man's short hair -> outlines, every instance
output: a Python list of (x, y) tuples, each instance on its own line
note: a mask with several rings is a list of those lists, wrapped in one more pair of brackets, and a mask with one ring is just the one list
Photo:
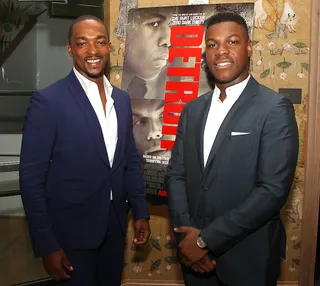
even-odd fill
[(95, 16), (91, 15), (83, 15), (79, 17), (70, 25), (68, 32), (68, 43), (71, 43), (72, 34), (74, 25), (82, 21), (89, 20), (93, 20), (99, 22), (105, 26), (107, 35), (109, 39), (108, 31), (106, 26), (104, 22), (99, 18)]
[(207, 30), (213, 25), (225, 22), (234, 22), (244, 27), (249, 37), (249, 33), (247, 24), (243, 17), (237, 14), (229, 13), (218, 13), (208, 18), (205, 22), (205, 29)]

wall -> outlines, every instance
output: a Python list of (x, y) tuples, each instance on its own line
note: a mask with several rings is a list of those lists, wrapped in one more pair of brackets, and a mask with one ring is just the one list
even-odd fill
[(11, 55), (4, 63), (1, 68), (2, 72), (0, 83), (0, 90), (35, 90), (36, 86), (37, 64), (37, 49), (36, 45), (37, 41), (37, 29), (35, 26), (25, 37), (21, 42), (17, 48), (13, 51)]
[[(66, 46), (68, 29), (72, 21), (68, 19), (62, 19), (48, 18), (47, 13), (45, 12), (37, 18), (37, 23), (23, 39), (7, 60), (4, 63), (2, 67), (2, 77), (0, 80), (0, 91), (10, 90), (13, 91), (30, 90), (32, 91), (44, 88), (69, 73), (72, 67), (72, 60), (67, 51)], [(23, 98), (19, 98), (12, 95), (12, 98), (4, 97), (0, 97), (0, 116), (14, 116), (18, 114), (21, 116), (27, 105), (26, 101), (29, 97)], [(21, 134), (0, 134), (0, 154), (20, 155)], [(24, 215), (23, 209), (20, 196), (0, 198), (0, 215), (15, 215), (20, 216)], [(8, 173), (0, 173), (0, 192), (6, 189), (7, 184), (18, 186), (18, 172), (10, 172)], [(9, 106), (15, 105), (14, 109)]]
[(67, 75), (71, 71), (72, 65), (72, 59), (69, 55), (66, 48), (68, 29), (73, 20), (67, 19), (61, 19), (49, 18), (45, 13), (38, 18), (37, 29), (37, 75), (38, 73), (37, 89), (43, 89), (55, 81)]
[[(19, 19), (25, 19), (28, 14), (34, 14), (36, 9), (45, 11), (37, 17), (37, 23), (24, 37), (17, 47), (1, 66), (0, 91), (9, 90), (17, 91), (18, 90), (33, 90), (40, 89), (47, 86), (56, 80), (67, 74), (70, 70), (72, 66), (72, 62), (66, 50), (67, 36), (68, 29), (72, 20), (64, 19), (49, 18), (45, 10), (46, 6), (37, 6), (45, 4), (31, 4), (31, 6), (26, 12), (22, 12), (17, 7), (24, 7), (26, 4), (14, 0), (10, 0), (14, 7), (16, 15), (26, 14)], [(15, 32), (15, 26), (11, 25), (13, 35), (19, 34), (23, 29), (19, 28)], [(10, 23), (18, 20), (18, 16), (12, 19), (4, 19)], [(7, 3), (7, 0), (0, 0), (0, 3)], [(0, 17), (0, 25), (5, 20)], [(12, 42), (18, 36), (12, 37)], [(4, 34), (2, 26), (0, 30)], [(26, 21), (25, 26), (29, 23)], [(6, 49), (10, 49), (10, 45)]]
[[(294, 183), (290, 197), (282, 211), (282, 217), (285, 224), (287, 235), (287, 258), (282, 262), (280, 282), (286, 281), (290, 283), (298, 280), (299, 276), (300, 238), (304, 179), (306, 120), (307, 116), (308, 84), (310, 12), (311, 0), (257, 0), (255, 6), (255, 14), (257, 22), (253, 34), (254, 53), (251, 64), (251, 73), (259, 82), (277, 91), (281, 88), (302, 88), (301, 102), (294, 104), (300, 135), (300, 148), (298, 164)], [(128, 246), (126, 252), (126, 265), (123, 276), (124, 281), (133, 281), (139, 283), (150, 280), (165, 283), (173, 282), (180, 283), (181, 279), (180, 269), (175, 258), (173, 235), (168, 221), (167, 210), (165, 206), (150, 206), (152, 238), (151, 245), (144, 249), (134, 247), (131, 242), (133, 231), (129, 226), (128, 239)], [(116, 36), (113, 32), (117, 26), (120, 6), (120, 0), (105, 1), (106, 6), (105, 10), (106, 22), (109, 26), (111, 40), (115, 51), (111, 56), (111, 68), (110, 79), (113, 84), (119, 87), (121, 86), (121, 69), (123, 61), (124, 38)], [(127, 0), (133, 7), (136, 1), (138, 7), (164, 6), (188, 4), (187, 0), (150, 1), (146, 0)], [(283, 25), (278, 38), (274, 33), (276, 15), (283, 15), (283, 22), (287, 22), (286, 29)], [(210, 0), (209, 3), (216, 3), (253, 2), (255, 1), (217, 0)], [(284, 6), (283, 10), (278, 7)]]

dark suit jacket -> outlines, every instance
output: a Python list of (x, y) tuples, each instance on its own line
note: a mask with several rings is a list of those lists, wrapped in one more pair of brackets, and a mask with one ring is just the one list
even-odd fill
[(113, 166), (110, 167), (102, 132), (97, 116), (73, 71), (68, 76), (60, 80), (43, 90), (36, 92), (32, 97), (27, 113), (22, 142), (20, 172), (20, 183), (22, 199), (29, 224), (30, 233), (34, 251), (36, 257), (47, 254), (60, 248), (93, 249), (101, 243), (105, 235), (107, 226), (110, 201), (110, 190), (112, 189), (113, 198), (122, 228), (126, 233), (127, 223), (128, 200), (136, 219), (149, 217), (142, 176), (140, 157), (137, 152), (132, 131), (132, 117), (129, 97), (127, 93), (115, 87), (112, 93), (118, 121), (118, 137)]
[[(270, 276), (279, 274), (280, 257), (285, 257), (286, 238), (284, 228), (280, 218), (280, 210), (286, 201), (293, 181), (298, 152), (298, 133), (293, 106), (288, 99), (259, 84), (251, 77), (246, 87), (222, 123), (212, 148), (205, 169), (203, 165), (203, 134), (212, 96), (212, 91), (186, 104), (181, 116), (176, 139), (168, 169), (168, 201), (171, 220), (174, 227), (185, 226), (194, 226), (201, 229), (201, 234), (212, 255), (217, 258), (217, 274), (222, 281), (228, 285), (246, 285), (263, 286)], [(231, 132), (250, 132), (246, 135), (231, 136)]]

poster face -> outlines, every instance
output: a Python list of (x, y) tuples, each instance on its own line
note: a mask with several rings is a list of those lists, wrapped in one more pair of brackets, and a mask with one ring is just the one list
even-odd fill
[(153, 204), (161, 204), (166, 203), (165, 175), (176, 135), (179, 118), (185, 103), (211, 90), (214, 85), (206, 72), (204, 63), (205, 49), (204, 37), (205, 31), (205, 20), (216, 13), (227, 12), (239, 14), (246, 20), (251, 38), (252, 34), (254, 3), (236, 3), (232, 4), (214, 4), (130, 9), (126, 33), (126, 39), (122, 81), (122, 88), (128, 92), (131, 99), (133, 118), (133, 130), (138, 151), (141, 156), (148, 201)]

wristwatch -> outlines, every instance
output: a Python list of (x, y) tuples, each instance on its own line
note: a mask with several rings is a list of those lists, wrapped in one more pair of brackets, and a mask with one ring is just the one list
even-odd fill
[(205, 249), (207, 246), (203, 239), (202, 238), (200, 233), (198, 237), (197, 236), (197, 240), (196, 242), (198, 247), (202, 249)]

